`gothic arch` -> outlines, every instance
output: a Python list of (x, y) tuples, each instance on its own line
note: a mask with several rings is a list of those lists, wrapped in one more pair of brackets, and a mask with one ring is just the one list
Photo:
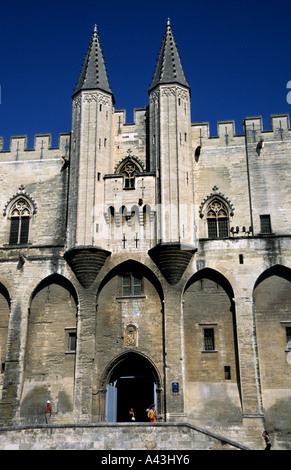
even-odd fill
[(116, 414), (112, 421), (128, 421), (129, 417), (128, 412), (130, 408), (134, 408), (135, 416), (137, 421), (147, 421), (147, 415), (146, 410), (154, 402), (160, 416), (163, 412), (163, 392), (161, 376), (153, 361), (146, 355), (136, 351), (132, 352), (127, 352), (117, 355), (107, 366), (103, 372), (101, 382), (103, 393), (106, 397), (104, 404), (106, 408), (106, 418), (107, 422), (111, 422), (113, 414)]
[(291, 353), (291, 269), (285, 266), (277, 264), (265, 270), (258, 278), (254, 286), (253, 297), (254, 302), (253, 306), (256, 329), (258, 360), (260, 371), (260, 379), (262, 394), (262, 402), (265, 414), (266, 428), (271, 424), (278, 429), (290, 429), (291, 397), (291, 380), (290, 375)]
[(115, 174), (119, 174), (123, 175), (124, 181), (124, 185), (123, 189), (134, 189), (135, 187), (135, 176), (143, 172), (143, 165), (141, 161), (137, 158), (129, 155), (121, 161), (117, 167), (116, 166)]
[(200, 234), (201, 238), (218, 239), (228, 238), (230, 233), (230, 220), (234, 213), (234, 208), (230, 200), (225, 195), (218, 191), (218, 188), (214, 185), (213, 192), (204, 199), (200, 205), (199, 210), (199, 215), (202, 222), (200, 228), (201, 232)]
[(98, 295), (106, 284), (115, 276), (123, 272), (129, 271), (136, 272), (146, 277), (153, 285), (156, 289), (162, 302), (164, 298), (163, 290), (160, 281), (150, 268), (143, 264), (138, 261), (130, 259), (118, 264), (114, 267), (108, 272), (100, 283), (97, 295)]
[(76, 292), (70, 281), (58, 274), (52, 274), (40, 281), (31, 294), (27, 331), (24, 376), (20, 410), (20, 418), (31, 424), (42, 422), (43, 416), (43, 405), (49, 398), (54, 404), (54, 408), (59, 412), (55, 419), (65, 416), (71, 418), (73, 412), (76, 351), (78, 347), (77, 334), (77, 310), (78, 300)]
[(162, 381), (161, 376), (159, 372), (151, 358), (139, 351), (129, 352), (127, 351), (120, 354), (113, 359), (109, 363), (104, 370), (101, 377), (101, 386), (107, 388), (105, 387), (109, 384), (113, 377), (117, 367), (124, 363), (129, 358), (140, 358), (142, 361), (147, 362), (152, 371), (155, 380), (159, 387), (161, 387)]
[(201, 204), (200, 203), (199, 212), (200, 218), (203, 218), (205, 214), (205, 208), (208, 207), (211, 202), (216, 199), (221, 201), (226, 207), (229, 212), (229, 216), (233, 217), (234, 213), (234, 209), (235, 210), (231, 202), (223, 193), (219, 192), (217, 192), (218, 189), (219, 188), (215, 187), (213, 188), (214, 192), (205, 197)]
[(5, 298), (7, 303), (10, 309), (10, 307), (11, 301), (9, 292), (8, 291), (8, 290), (2, 282), (0, 282), (0, 295), (1, 293), (4, 298)]
[(256, 281), (254, 286), (254, 290), (265, 280), (274, 275), (281, 277), (288, 280), (291, 280), (291, 269), (283, 265), (281, 265), (277, 264), (268, 268), (259, 275)]
[(75, 302), (77, 306), (78, 304), (78, 298), (76, 290), (72, 283), (68, 279), (61, 275), (57, 273), (55, 273), (48, 276), (41, 280), (37, 286), (34, 289), (31, 295), (30, 302), (30, 306), (37, 293), (39, 292), (44, 288), (50, 285), (51, 284), (56, 284), (63, 287), (69, 291)]
[[(214, 269), (204, 268), (197, 272), (188, 280), (183, 293), (184, 345), (185, 355), (185, 377), (186, 403), (187, 413), (192, 415), (198, 421), (203, 413), (203, 420), (212, 424), (216, 421), (223, 420), (228, 424), (228, 418), (225, 414), (220, 416), (218, 411), (220, 406), (217, 396), (223, 389), (225, 394), (225, 406), (232, 409), (232, 416), (238, 423), (241, 419), (242, 407), (237, 334), (235, 305), (233, 300), (234, 296), (233, 288), (224, 275)], [(203, 387), (206, 386), (209, 391), (208, 397), (204, 396)]]
[(203, 268), (195, 273), (188, 281), (185, 286), (184, 290), (184, 294), (190, 286), (191, 285), (195, 282), (203, 278), (204, 277), (215, 282), (216, 282), (222, 286), (228, 295), (230, 300), (232, 301), (234, 297), (234, 294), (233, 289), (229, 281), (223, 274), (216, 270), (211, 268)]
[[(96, 410), (97, 419), (105, 420), (105, 404), (110, 402), (110, 414), (114, 408), (110, 400), (121, 390), (117, 400), (123, 400), (123, 405), (118, 412), (117, 420), (121, 420), (122, 413), (121, 409), (129, 406), (127, 395), (131, 396), (141, 416), (141, 406), (132, 395), (132, 389), (136, 390), (136, 395), (141, 394), (143, 411), (150, 405), (149, 398), (155, 393), (159, 394), (159, 413), (162, 405), (160, 385), (161, 381), (158, 369), (161, 374), (164, 369), (164, 348), (163, 292), (160, 282), (149, 268), (136, 260), (130, 259), (118, 264), (110, 269), (101, 282), (97, 294), (97, 310), (96, 321), (97, 325), (96, 332), (96, 372), (94, 381), (96, 393), (93, 398), (93, 406)], [(105, 391), (111, 398), (106, 400)], [(118, 377), (113, 381), (115, 372)], [(151, 359), (155, 357), (155, 366)], [(132, 387), (128, 385), (132, 379)], [(114, 383), (117, 379), (119, 384)]]
[(3, 215), (5, 216), (10, 213), (11, 208), (15, 203), (19, 199), (24, 199), (29, 205), (31, 209), (31, 212), (34, 216), (37, 212), (37, 206), (35, 201), (31, 196), (31, 195), (26, 192), (24, 186), (20, 186), (19, 188), (19, 192), (18, 193), (13, 195), (7, 202), (5, 206), (3, 211)]
[(136, 173), (142, 173), (144, 170), (143, 163), (141, 160), (134, 156), (127, 156), (119, 162), (115, 169), (115, 174), (122, 174), (124, 171), (127, 164), (131, 164), (134, 168), (134, 171), (136, 171)]
[(8, 219), (10, 223), (9, 242), (10, 245), (28, 244), (30, 237), (30, 227), (32, 218), (36, 212), (36, 206), (32, 198), (22, 189), (18, 195), (14, 195), (8, 202), (5, 207), (3, 213)]

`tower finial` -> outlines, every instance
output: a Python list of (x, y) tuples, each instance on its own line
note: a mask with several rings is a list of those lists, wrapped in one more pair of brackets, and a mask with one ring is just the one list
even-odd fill
[(171, 24), (170, 19), (168, 16), (167, 22), (167, 26), (170, 26)]
[(97, 24), (95, 24), (94, 27), (94, 33), (97, 33)]

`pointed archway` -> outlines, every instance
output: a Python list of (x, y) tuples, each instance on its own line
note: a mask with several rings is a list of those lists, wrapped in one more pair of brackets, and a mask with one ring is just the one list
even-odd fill
[[(236, 320), (236, 313), (234, 300), (234, 292), (228, 279), (221, 273), (213, 269), (205, 268), (195, 273), (189, 280), (185, 288), (183, 299), (185, 362), (185, 379), (186, 411), (191, 420), (213, 426), (215, 422), (224, 422), (228, 427), (230, 416), (232, 423), (241, 421), (242, 401)], [(220, 412), (222, 408), (219, 398), (221, 392), (223, 397), (224, 409), (232, 409), (231, 413)]]
[(274, 265), (261, 273), (254, 286), (254, 309), (260, 378), (261, 393), (266, 425), (267, 429), (271, 425), (279, 431), (287, 428), (291, 429), (290, 417), (291, 409), (291, 378), (290, 374), (291, 358), (291, 268), (281, 265)]
[(128, 352), (118, 357), (107, 369), (106, 392), (106, 422), (125, 422), (130, 421), (129, 409), (133, 408), (137, 422), (143, 422), (148, 421), (147, 414), (147, 409), (154, 403), (159, 414), (162, 412), (161, 389), (159, 375), (155, 367), (149, 359), (139, 353), (133, 352)]

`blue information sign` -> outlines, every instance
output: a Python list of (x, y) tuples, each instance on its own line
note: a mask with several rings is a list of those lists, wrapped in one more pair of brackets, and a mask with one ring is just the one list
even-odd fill
[(173, 382), (172, 385), (172, 393), (179, 393), (179, 383), (177, 382)]

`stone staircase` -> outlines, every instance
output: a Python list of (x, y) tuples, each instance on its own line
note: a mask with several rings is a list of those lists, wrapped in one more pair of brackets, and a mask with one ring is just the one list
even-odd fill
[(187, 423), (111, 423), (89, 423), (87, 424), (65, 424), (6, 427), (0, 428), (0, 450), (96, 450), (107, 451), (111, 450), (122, 451), (128, 451), (139, 450), (151, 452), (156, 451), (229, 450), (252, 450), (251, 448), (209, 431)]

